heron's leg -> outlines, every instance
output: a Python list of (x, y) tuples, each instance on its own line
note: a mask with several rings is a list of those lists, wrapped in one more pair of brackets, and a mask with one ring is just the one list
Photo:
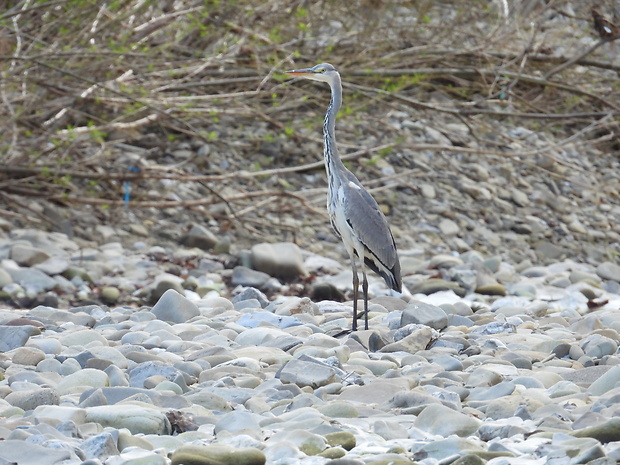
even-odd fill
[(355, 259), (352, 253), (351, 258), (353, 277), (353, 312), (352, 331), (357, 331), (357, 309), (358, 301), (359, 279)]
[(368, 320), (368, 283), (366, 273), (362, 264), (362, 272), (363, 278), (362, 285), (364, 305), (365, 325), (365, 329), (367, 330), (369, 329)]

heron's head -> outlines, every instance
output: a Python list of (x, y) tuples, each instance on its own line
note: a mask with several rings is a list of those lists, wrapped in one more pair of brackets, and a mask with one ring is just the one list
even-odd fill
[(303, 77), (312, 80), (324, 82), (331, 84), (340, 76), (334, 66), (328, 63), (322, 63), (310, 68), (286, 71), (284, 74)]

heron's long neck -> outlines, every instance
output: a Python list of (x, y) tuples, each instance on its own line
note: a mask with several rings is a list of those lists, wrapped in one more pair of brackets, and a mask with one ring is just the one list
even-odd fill
[(324, 152), (325, 164), (329, 183), (334, 187), (333, 183), (337, 180), (335, 177), (339, 169), (344, 169), (344, 166), (339, 156), (335, 136), (335, 124), (336, 116), (342, 105), (342, 89), (339, 77), (331, 85), (331, 100), (325, 117), (323, 129), (324, 139)]

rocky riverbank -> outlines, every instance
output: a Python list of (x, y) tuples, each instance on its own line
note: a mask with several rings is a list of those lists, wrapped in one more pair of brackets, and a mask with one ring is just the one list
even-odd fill
[(347, 293), (351, 273), (337, 262), (287, 244), (260, 244), (239, 255), (239, 265), (229, 269), (225, 257), (190, 248), (169, 249), (137, 243), (127, 248), (115, 241), (86, 249), (61, 234), (24, 230), (3, 239), (1, 277), (6, 305), (0, 314), (0, 463), (84, 465), (193, 464), (447, 464), (613, 464), (620, 459), (620, 423), (617, 418), (620, 380), (620, 267), (614, 263), (582, 264), (568, 260), (542, 265), (515, 264), (474, 252), (424, 258), (404, 252), (402, 260), (407, 290), (403, 296), (390, 295), (379, 278), (371, 280), (370, 330), (350, 334), (351, 303), (319, 299), (320, 292)]

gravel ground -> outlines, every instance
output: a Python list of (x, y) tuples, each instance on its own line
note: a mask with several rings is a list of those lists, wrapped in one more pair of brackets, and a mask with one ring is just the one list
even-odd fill
[(566, 260), (523, 266), (477, 252), (402, 257), (406, 286), (403, 295), (391, 295), (379, 278), (371, 276), (370, 330), (351, 333), (351, 302), (306, 297), (323, 292), (350, 294), (351, 272), (339, 262), (287, 243), (261, 243), (246, 251), (234, 268), (226, 268), (224, 258), (196, 248), (149, 246), (138, 242), (130, 249), (115, 241), (87, 249), (62, 234), (18, 229), (3, 239), (0, 275), (6, 300), (22, 307), (0, 310), (0, 463), (85, 465), (190, 464), (445, 464), (613, 464), (620, 459), (620, 424), (617, 418), (617, 399), (620, 382), (620, 265), (607, 261), (595, 265)]

